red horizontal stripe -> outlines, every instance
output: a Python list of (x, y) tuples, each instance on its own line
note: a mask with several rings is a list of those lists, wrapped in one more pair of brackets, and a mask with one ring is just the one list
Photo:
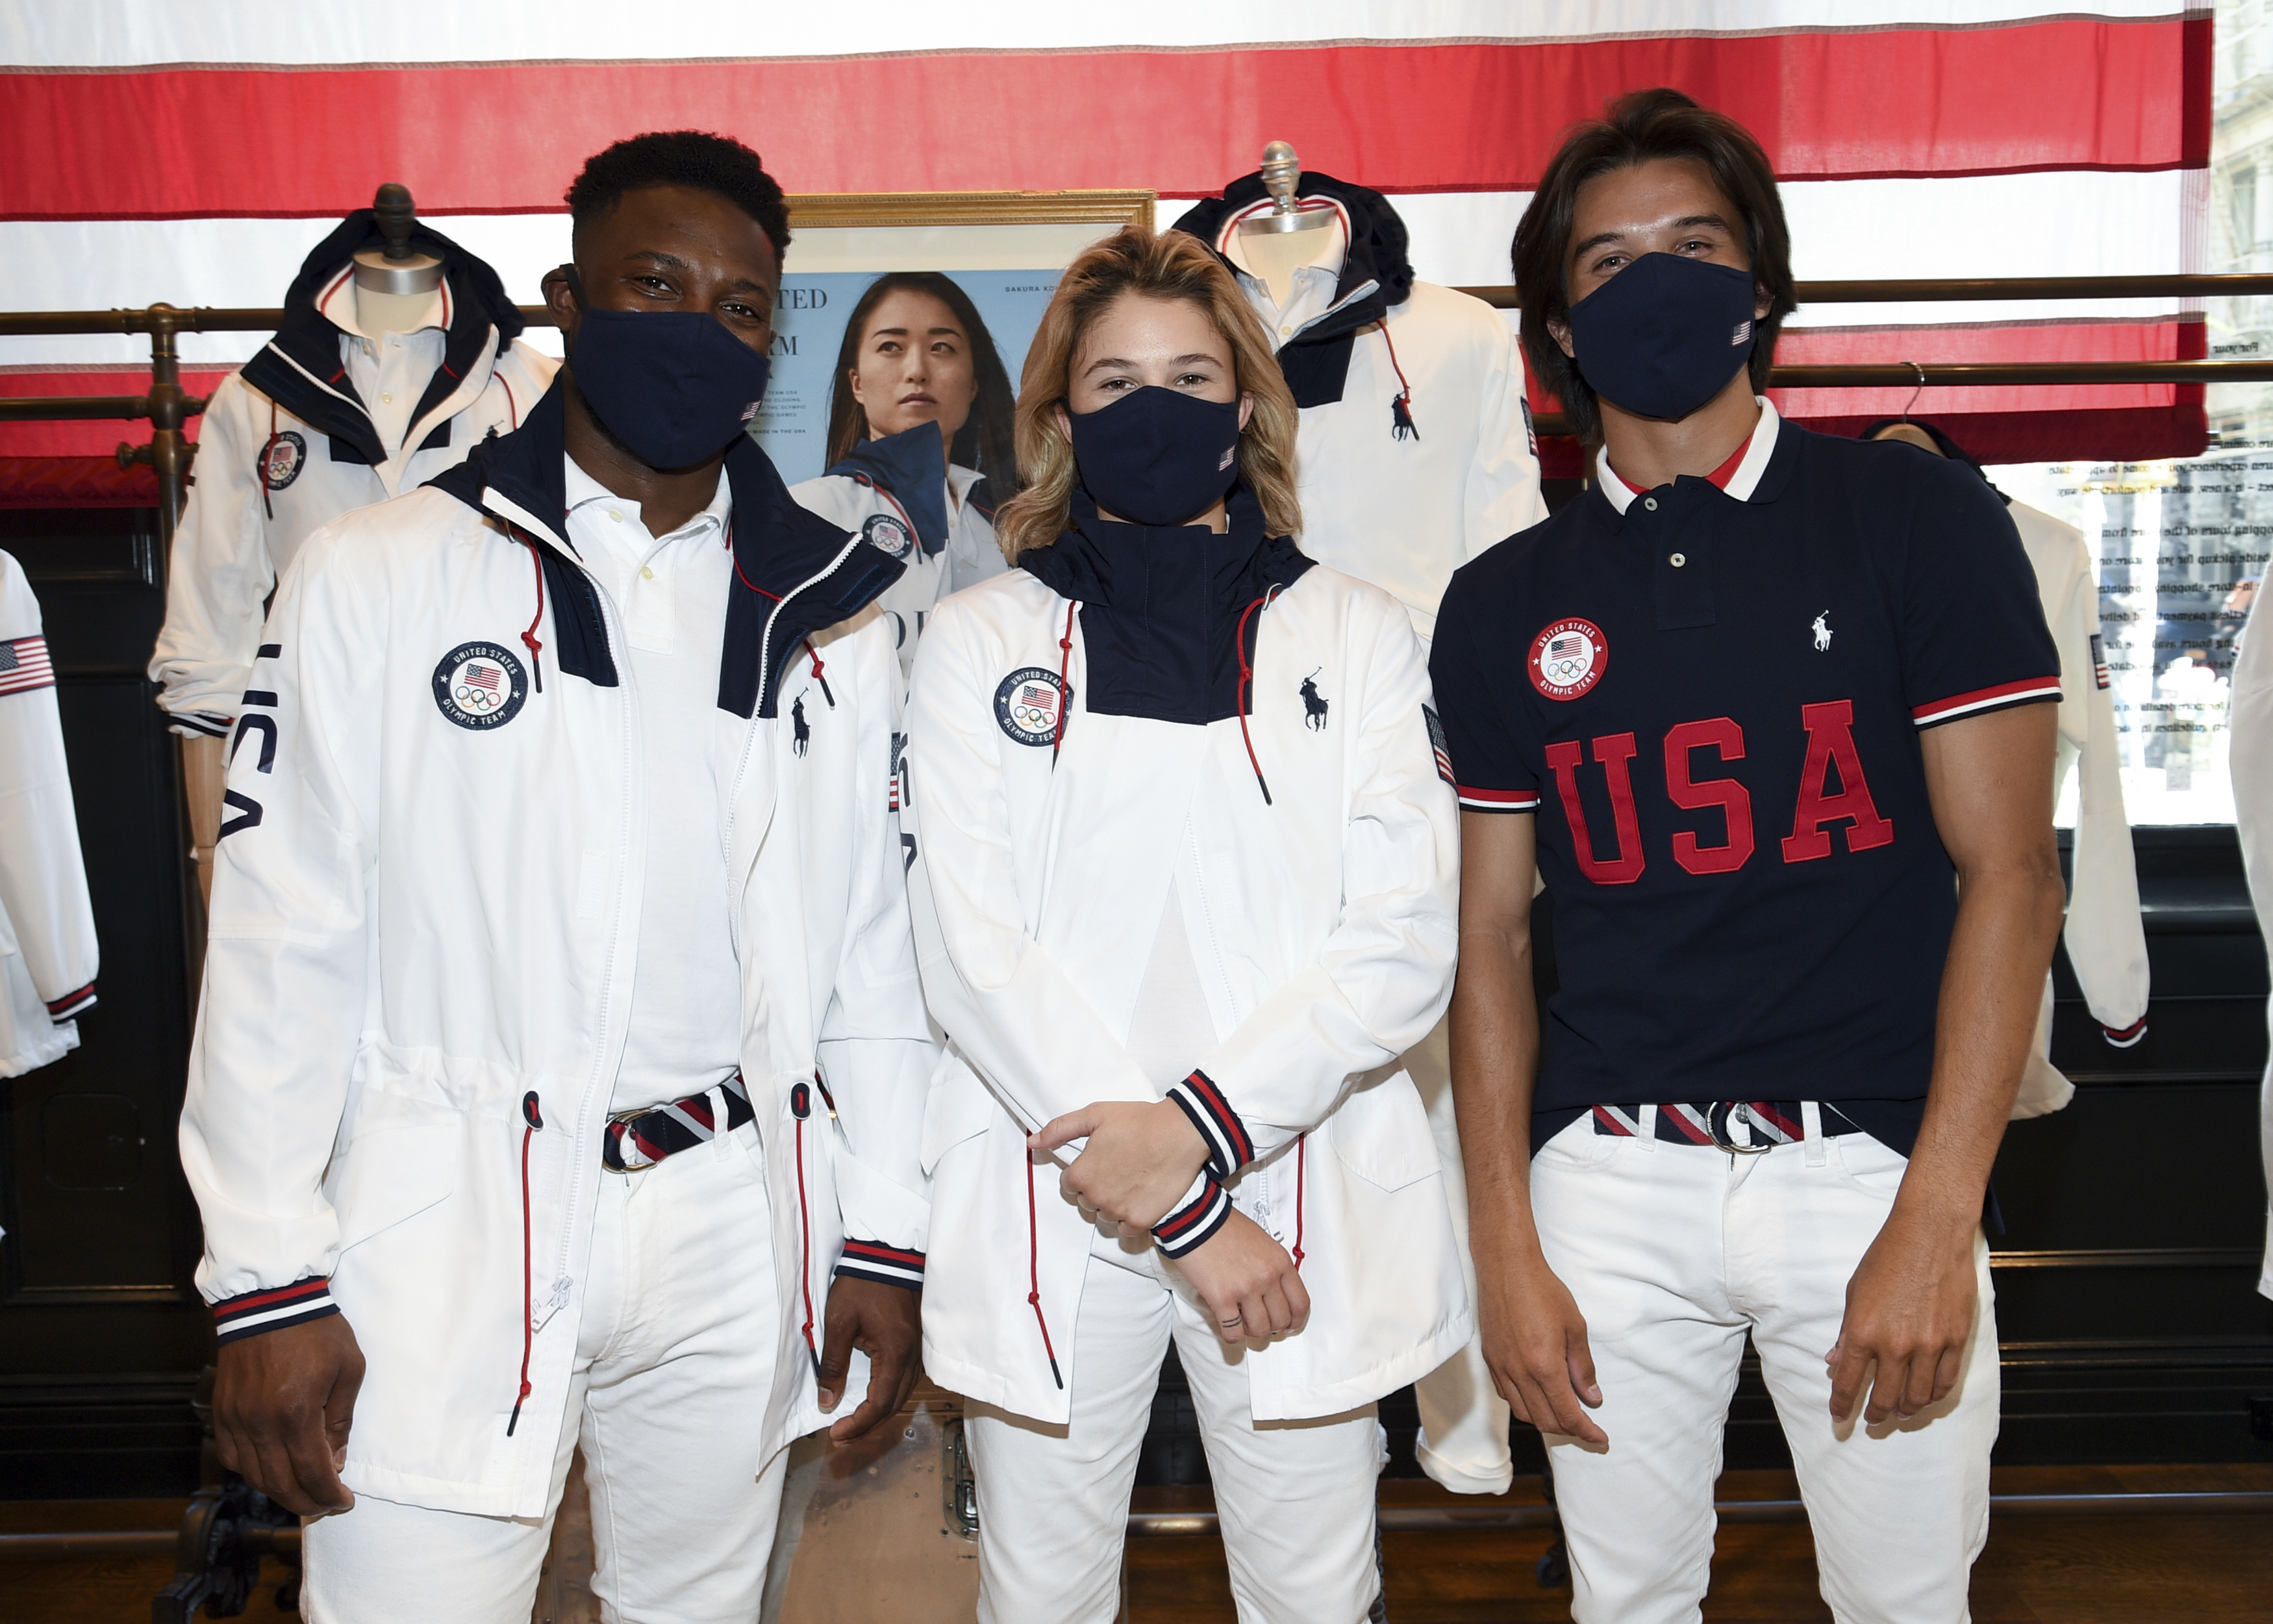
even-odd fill
[(1293, 140), (1312, 168), (1389, 191), (1529, 189), (1567, 126), (1625, 90), (1670, 84), (1740, 119), (1759, 137), (1780, 174), (1797, 178), (2009, 173), (2046, 168), (2158, 169), (2208, 163), (2210, 21), (2064, 18), (2003, 26), (1576, 41), (1286, 46), (1234, 49), (956, 53), (742, 62), (506, 64), (345, 69), (169, 69), (10, 74), (0, 106), (0, 219), (332, 215), (367, 205), (378, 181), (402, 180), (427, 213), (551, 211), (585, 157), (613, 139), (647, 129), (709, 128), (747, 139), (791, 191), (818, 192), (1133, 187), (1188, 196), (1217, 191), (1237, 161), (1274, 138)]
[(290, 1286), (247, 1295), (214, 1305), (216, 1316), (229, 1317), (267, 1308), (292, 1300), (325, 1294), (328, 1290), (328, 1278), (319, 1276), (297, 1283)]
[(923, 1268), (926, 1261), (924, 1254), (889, 1247), (874, 1243), (847, 1240), (844, 1247), (846, 1254), (896, 1262), (916, 1269)]
[(1998, 685), (1939, 700), (1914, 708), (1914, 720), (1925, 721), (1968, 707), (2027, 692), (2050, 690), (2056, 693), (2059, 688), (2057, 676), (2045, 676)]
[(1510, 805), (1524, 805), (1535, 803), (1540, 798), (1538, 790), (1503, 790), (1482, 789), (1456, 785), (1456, 793), (1460, 798)]

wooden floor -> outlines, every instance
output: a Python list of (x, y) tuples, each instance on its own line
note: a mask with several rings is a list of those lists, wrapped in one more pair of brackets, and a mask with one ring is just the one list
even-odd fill
[[(1993, 1520), (1988, 1547), (1975, 1572), (1971, 1606), (1977, 1624), (2237, 1624), (2273, 1623), (2273, 1511), (2175, 1515), (2001, 1515)], [(1533, 1568), (1549, 1538), (1545, 1530), (1388, 1535), (1389, 1614), (1395, 1624), (1508, 1624), (1568, 1618), (1569, 1590), (1540, 1590)], [(10, 1624), (146, 1624), (153, 1596), (171, 1573), (169, 1558), (0, 1559), (0, 1619)], [(1723, 1525), (1705, 1617), (1715, 1624), (1829, 1620), (1817, 1592), (1812, 1545), (1804, 1523)], [(1130, 1624), (1231, 1624), (1234, 1616), (1220, 1546), (1212, 1538), (1132, 1539), (1129, 1547)], [(1994, 1488), (2000, 1493), (2273, 1491), (2273, 1466), (2029, 1470), (1999, 1472)], [(181, 1511), (179, 1501), (0, 1503), (0, 1531), (171, 1527)], [(1792, 1494), (1789, 1478), (1766, 1473), (1729, 1474), (1722, 1498), (1780, 1499)], [(1448, 1497), (1429, 1484), (1391, 1481), (1382, 1485), (1384, 1505), (1477, 1505), (1477, 1499)], [(1140, 1509), (1175, 1509), (1206, 1503), (1204, 1491), (1145, 1491)], [(244, 1618), (255, 1622), (280, 1619), (265, 1587)], [(1507, 1500), (1536, 1502), (1535, 1486), (1525, 1485)], [(449, 1618), (446, 1598), (437, 1595), (434, 1619)]]

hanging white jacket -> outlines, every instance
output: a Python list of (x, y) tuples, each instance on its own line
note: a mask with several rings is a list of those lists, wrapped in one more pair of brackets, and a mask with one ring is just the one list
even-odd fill
[[(2059, 708), (2055, 799), (2071, 771), (2078, 774), (2078, 812), (2073, 843), (2071, 889), (2063, 940), (2087, 1005), (2109, 1043), (2120, 1048), (2135, 1044), (2145, 1033), (2150, 979), (2129, 827), (2124, 808), (2118, 734), (2100, 632), (2097, 581), (2088, 543), (2080, 530), (2024, 504), (2012, 501), (2007, 507), (2037, 575), (2043, 610), (2060, 655), (2062, 697)], [(2047, 977), (2037, 1030), (2013, 1115), (2020, 1119), (2059, 1110), (2073, 1097), (2073, 1086), (2049, 1061), (2052, 984)]]
[[(342, 1480), (383, 1499), (484, 1515), (542, 1516), (577, 1335), (603, 1135), (636, 976), (647, 812), (625, 628), (564, 541), (563, 414), (558, 389), (510, 436), (431, 487), (349, 516), (312, 536), (282, 585), (236, 733), (181, 1148), (206, 1235), (199, 1282), (229, 1336), (340, 1308), (369, 1358)], [(768, 1453), (821, 1424), (807, 1338), (835, 1271), (865, 1272), (848, 1243), (898, 1256), (881, 1278), (919, 1278), (926, 1213), (917, 1156), (922, 1104), (934, 1060), (910, 946), (901, 842), (889, 802), (901, 686), (887, 625), (866, 606), (899, 572), (895, 561), (798, 509), (762, 453), (745, 442), (729, 454), (736, 566), (715, 716), (722, 774), (716, 814), (742, 988), (740, 1059), (776, 1213), (769, 1269), (782, 1309), (773, 1389), (722, 1400), (769, 1407)], [(524, 1355), (532, 1392), (508, 1436)], [(487, 706), (459, 707), (469, 683), (486, 685)]]
[[(1244, 1357), (1258, 1422), (1331, 1415), (1371, 1401), (1437, 1366), (1468, 1340), (1473, 1326), (1426, 1113), (1396, 1057), (1429, 1030), (1449, 1000), (1456, 940), (1458, 812), (1431, 744), (1425, 663), (1396, 601), (1271, 542), (1243, 563), (1240, 491), (1231, 537), (1093, 523), (939, 607), (918, 653), (903, 811), (917, 845), (910, 889), (926, 997), (952, 1047), (926, 1115), (923, 1157), (934, 1177), (932, 1260), (924, 1309), (926, 1370), (949, 1388), (1048, 1423), (1068, 1420), (1076, 1313), (1093, 1231), (1060, 1195), (1053, 1167), (1029, 1168), (1024, 1132), (1091, 1101), (1161, 1098), (1129, 1052), (1131, 1019), (1174, 876), (1217, 1044), (1174, 1086), (1214, 1148), (1214, 1176), (1298, 1261), (1314, 1309), (1306, 1330)], [(1155, 1233), (1196, 1235), (1222, 1218), (1208, 1176)]]
[[(2256, 590), (2231, 674), (2230, 760), (2239, 842), (2262, 934), (2273, 944), (2273, 636), (2255, 625), (2256, 614), (2267, 597), (2262, 580)], [(2261, 1086), (2261, 1151), (2269, 1188), (2273, 1188), (2273, 1061), (2269, 1061)], [(2260, 1294), (2273, 1298), (2273, 1203), (2269, 1203), (2267, 1239), (2258, 1288)], [(2269, 1000), (2269, 1029), (2273, 1029), (2273, 1000)]]
[[(349, 270), (353, 253), (384, 242), (371, 210), (357, 211), (311, 253), (286, 296), (284, 326), (255, 359), (221, 381), (202, 416), (193, 478), (170, 557), (166, 616), (148, 670), (175, 731), (188, 736), (226, 734), (249, 681), (267, 598), (311, 533), (345, 513), (414, 489), (459, 462), (489, 433), (509, 434), (546, 392), (557, 363), (517, 339), (523, 322), (491, 267), (422, 225), (413, 235), (414, 247), (445, 262), (437, 318), (441, 330), (409, 336), (439, 341), (417, 404), (364, 402), (349, 376), (350, 352), (376, 346), (355, 329)], [(390, 438), (379, 431), (373, 413), (408, 426)]]
[(79, 1044), (75, 1016), (96, 1002), (97, 944), (65, 753), (53, 670), (37, 599), (16, 558), (0, 550), (0, 1079), (15, 1076), (55, 1061)]
[(1002, 573), (1006, 567), (992, 525), (994, 508), (984, 475), (961, 465), (946, 464), (943, 483), (938, 425), (928, 423), (900, 434), (855, 446), (853, 453), (821, 475), (790, 487), (791, 497), (806, 508), (906, 563), (906, 570), (876, 602), (894, 626), (903, 675), (911, 671), (920, 632), (937, 602), (955, 592)]

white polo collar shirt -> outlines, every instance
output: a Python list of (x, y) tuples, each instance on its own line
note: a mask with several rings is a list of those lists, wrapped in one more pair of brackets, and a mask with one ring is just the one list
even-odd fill
[(446, 280), (435, 290), (410, 331), (371, 333), (359, 326), (351, 263), (329, 283), (317, 300), (318, 311), (341, 330), (341, 359), (390, 458), (401, 447), (414, 413), (446, 355), (452, 302)]
[[(1746, 444), (1720, 468), (1707, 477), (1738, 501), (1748, 501), (1763, 476), (1774, 451), (1780, 426), (1780, 415), (1767, 397), (1755, 397), (1761, 414)], [(1600, 460), (1604, 475), (1598, 483), (1616, 512), (1623, 517), (1632, 502), (1645, 492), (1617, 473), (1605, 451)]]

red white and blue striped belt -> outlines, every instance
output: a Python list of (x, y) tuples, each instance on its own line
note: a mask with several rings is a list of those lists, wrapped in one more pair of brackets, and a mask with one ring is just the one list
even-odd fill
[[(1803, 1106), (1799, 1101), (1752, 1101), (1664, 1104), (1655, 1105), (1654, 1138), (1662, 1141), (1710, 1146), (1741, 1154), (1759, 1153), (1804, 1139)], [(1591, 1108), (1594, 1131), (1598, 1135), (1636, 1136), (1639, 1135), (1642, 1104), (1599, 1104)], [(1829, 1136), (1863, 1131), (1828, 1103), (1819, 1103), (1822, 1134)]]
[[(741, 1074), (738, 1071), (722, 1083), (727, 1113), (723, 1131), (716, 1120), (708, 1090), (659, 1106), (611, 1116), (604, 1128), (602, 1157), (604, 1169), (619, 1173), (634, 1172), (656, 1164), (671, 1155), (714, 1140), (720, 1131), (731, 1132), (753, 1120), (754, 1115)], [(626, 1162), (626, 1142), (633, 1156), (641, 1159)]]

